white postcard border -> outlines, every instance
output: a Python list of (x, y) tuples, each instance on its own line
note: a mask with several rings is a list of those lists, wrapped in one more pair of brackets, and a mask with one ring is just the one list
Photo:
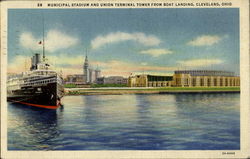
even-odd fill
[[(216, 150), (212, 151), (208, 150), (198, 151), (194, 150), (184, 151), (181, 150), (177, 151), (168, 150), (164, 151), (129, 151), (125, 150), (121, 151), (7, 151), (7, 115), (6, 92), (6, 84), (7, 50), (7, 10), (11, 8), (27, 8), (44, 9), (42, 8), (55, 9), (59, 8), (70, 9), (74, 8), (81, 9), (78, 7), (55, 7), (51, 8), (46, 6), (47, 3), (74, 3), (70, 1), (7, 1), (1, 2), (1, 157), (5, 159), (12, 158), (45, 158), (245, 158), (250, 157), (250, 140), (249, 135), (250, 131), (250, 106), (249, 97), (250, 89), (249, 84), (250, 80), (249, 67), (249, 2), (246, 0), (222, 0), (214, 1), (216, 0), (195, 1), (191, 0), (179, 1), (171, 1), (169, 0), (163, 2), (172, 2), (170, 3), (184, 2), (188, 3), (195, 2), (193, 3), (201, 2), (205, 3), (220, 2), (231, 2), (233, 6), (225, 6), (224, 8), (239, 8), (240, 12), (240, 60), (241, 88), (241, 104), (240, 113), (241, 141), (240, 150)], [(108, 1), (101, 0), (97, 1), (74, 1), (78, 3), (82, 2), (101, 3), (110, 3), (121, 2), (125, 3), (158, 2), (162, 2), (164, 1), (136, 0), (138, 1)], [(235, 155), (226, 155), (222, 152), (235, 152)], [(214, 7), (202, 6), (201, 8), (221, 8), (223, 7)], [(38, 7), (38, 3), (42, 3), (43, 7)], [(99, 7), (83, 7), (86, 8), (101, 8)], [(149, 7), (152, 8), (163, 8), (161, 7)], [(176, 8), (174, 7), (163, 7), (166, 8)], [(122, 8), (131, 8), (129, 7), (119, 7)], [(197, 7), (190, 7), (192, 8), (198, 8)], [(183, 8), (182, 6), (177, 8)]]

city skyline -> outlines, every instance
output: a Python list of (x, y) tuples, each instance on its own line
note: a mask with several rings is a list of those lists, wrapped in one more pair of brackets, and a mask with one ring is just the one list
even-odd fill
[(168, 74), (172, 74), (174, 70), (185, 69), (197, 69), (220, 70), (232, 71), (239, 75), (239, 10), (234, 8), (226, 9), (193, 9), (189, 8), (181, 9), (171, 9), (168, 8), (164, 9), (59, 9), (46, 9), (42, 10), (26, 9), (12, 9), (8, 11), (8, 72), (19, 72), (29, 68), (30, 61), (29, 60), (33, 53), (42, 53), (42, 45), (38, 43), (42, 40), (42, 18), (44, 15), (45, 23), (45, 43), (46, 55), (52, 64), (65, 75), (72, 73), (82, 73), (82, 68), (87, 48), (88, 52), (88, 57), (93, 67), (99, 67), (102, 71), (102, 75), (117, 75), (128, 76), (132, 73)]

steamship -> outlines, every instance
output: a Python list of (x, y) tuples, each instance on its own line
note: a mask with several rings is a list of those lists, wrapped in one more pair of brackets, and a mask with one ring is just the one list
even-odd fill
[(15, 102), (30, 106), (35, 107), (50, 109), (56, 109), (61, 106), (61, 99), (63, 95), (64, 91), (63, 84), (63, 80), (61, 74), (57, 73), (56, 71), (52, 70), (49, 64), (45, 59), (45, 55), (43, 52), (43, 59), (41, 60), (40, 54), (36, 53), (31, 59), (31, 65), (30, 70), (22, 73), (13, 75), (9, 75), (7, 81), (7, 100), (10, 102)]

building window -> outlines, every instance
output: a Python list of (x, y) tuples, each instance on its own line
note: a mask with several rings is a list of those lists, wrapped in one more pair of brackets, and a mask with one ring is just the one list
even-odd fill
[(223, 80), (224, 79), (220, 78), (220, 86), (223, 86)]
[(228, 79), (226, 77), (225, 82), (225, 86), (228, 86)]
[(193, 78), (192, 81), (192, 85), (195, 86), (196, 86), (196, 78)]
[(204, 86), (204, 79), (202, 77), (200, 80), (200, 86)]
[(209, 77), (207, 80), (207, 86), (211, 86), (211, 79)]
[(217, 86), (217, 79), (215, 77), (214, 82), (214, 86)]
[(180, 78), (176, 78), (176, 85), (179, 86), (181, 85), (181, 79)]

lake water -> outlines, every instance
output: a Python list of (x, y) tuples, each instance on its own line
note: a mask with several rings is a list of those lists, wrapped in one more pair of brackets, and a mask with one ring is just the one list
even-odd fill
[(240, 149), (240, 94), (236, 93), (229, 93), (225, 94), (172, 94), (130, 95), (104, 95), (82, 96), (64, 96), (62, 102), (65, 108), (55, 111), (51, 111), (33, 108), (19, 104), (8, 103), (8, 149), (11, 150), (224, 150), (236, 150)]

